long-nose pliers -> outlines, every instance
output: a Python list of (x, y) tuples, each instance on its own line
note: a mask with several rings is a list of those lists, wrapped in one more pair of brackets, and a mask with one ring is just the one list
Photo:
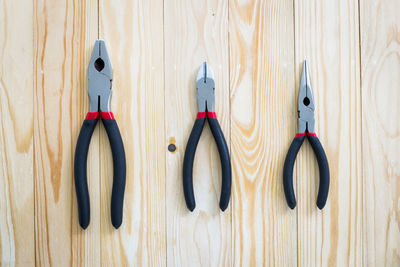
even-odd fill
[(290, 208), (294, 209), (296, 205), (296, 200), (293, 187), (293, 170), (296, 157), (299, 150), (306, 136), (307, 137), (316, 156), (319, 168), (320, 176), (319, 191), (318, 189), (317, 204), (318, 208), (321, 209), (325, 206), (328, 195), (330, 178), (328, 161), (323, 148), (314, 130), (315, 123), (314, 112), (315, 108), (308, 65), (304, 60), (298, 99), (298, 118), (299, 130), (292, 143), (286, 156), (283, 173), (283, 180), (284, 190), (287, 202)]
[(193, 190), (193, 179), (192, 175), (193, 169), (193, 164), (195, 153), (205, 122), (205, 118), (207, 117), (210, 128), (216, 142), (220, 157), (222, 172), (222, 183), (219, 207), (223, 211), (228, 207), (231, 191), (231, 165), (229, 152), (223, 133), (217, 120), (214, 107), (215, 99), (215, 85), (213, 72), (210, 66), (205, 61), (198, 71), (196, 80), (197, 92), (198, 110), (197, 117), (192, 130), (186, 147), (183, 164), (183, 187), (186, 204), (189, 210), (193, 211), (196, 205)]
[(88, 70), (88, 92), (90, 100), (90, 110), (87, 114), (82, 126), (78, 139), (75, 152), (74, 167), (75, 187), (76, 191), (79, 216), (79, 221), (82, 228), (86, 229), (90, 221), (90, 206), (86, 172), (86, 168), (89, 145), (94, 130), (100, 116), (108, 136), (112, 152), (114, 169), (114, 175), (111, 200), (111, 219), (113, 226), (117, 229), (122, 224), (123, 207), (123, 203), (126, 179), (126, 164), (125, 153), (123, 143), (118, 126), (113, 114), (110, 110), (110, 103), (112, 80), (112, 69), (110, 60), (103, 40), (96, 40), (89, 65)]

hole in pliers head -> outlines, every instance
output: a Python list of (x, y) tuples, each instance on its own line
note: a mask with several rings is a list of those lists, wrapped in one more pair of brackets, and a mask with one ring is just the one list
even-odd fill
[(94, 62), (94, 66), (96, 70), (100, 72), (101, 71), (103, 70), (105, 65), (104, 61), (100, 58), (99, 58)]
[(310, 104), (310, 99), (307, 97), (306, 96), (303, 100), (304, 105), (307, 106)]

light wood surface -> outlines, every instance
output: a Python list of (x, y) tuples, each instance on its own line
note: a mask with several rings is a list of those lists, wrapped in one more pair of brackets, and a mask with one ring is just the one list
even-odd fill
[[(34, 117), (32, 112), (33, 108), (33, 88), (34, 72), (32, 68), (34, 53), (32, 45), (32, 1), (23, 1), (18, 2), (1, 0), (0, 5), (0, 129), (0, 265), (34, 266), (35, 241), (34, 236), (34, 213), (33, 148), (33, 131)], [(21, 4), (27, 7), (23, 10), (18, 9)]]
[(282, 175), (285, 155), (296, 130), (296, 106), (293, 62), (294, 58), (293, 21), (293, 6), (291, 1), (257, 1), (246, 3), (239, 1), (230, 1), (230, 62), (232, 162), (234, 182), (232, 203), (233, 211), (233, 257), (235, 266), (260, 266), (264, 264), (274, 266), (295, 266), (297, 257), (296, 240), (296, 212), (288, 209), (283, 192)]
[(395, 0), (387, 1), (365, 1), (360, 1), (361, 68), (362, 102), (363, 186), (364, 190), (363, 203), (363, 210), (364, 266), (400, 266), (400, 118), (400, 22), (399, 18), (400, 2)]
[[(400, 120), (400, 2), (396, 0), (325, 1), (255, 0), (200, 1), (190, 0), (116, 0), (52, 1), (0, 0), (0, 266), (380, 266), (400, 266)], [(111, 152), (105, 129), (101, 123), (96, 127), (89, 150), (88, 177), (92, 220), (87, 230), (82, 230), (79, 225), (73, 174), (73, 161), (78, 134), (89, 105), (87, 90), (87, 69), (94, 43), (98, 37), (105, 40), (114, 70), (111, 105), (124, 141), (127, 163), (127, 181), (125, 194), (123, 223), (119, 231), (113, 228), (109, 219), (113, 169)], [(231, 153), (233, 182), (231, 202), (225, 212), (220, 211), (221, 168), (217, 149), (207, 122), (198, 145), (193, 171), (196, 208), (192, 213), (185, 206), (182, 184), (182, 167), (184, 152), (197, 112), (195, 80), (197, 69), (206, 60), (215, 71), (216, 112)], [(282, 186), (283, 161), (297, 129), (297, 98), (303, 59), (309, 61), (316, 111), (316, 131), (325, 149), (330, 166), (331, 184), (327, 205), (321, 212), (316, 206), (319, 177), (317, 162), (310, 145), (306, 140), (298, 154), (294, 172), (297, 206), (293, 211), (287, 207)], [(171, 143), (176, 146), (175, 152), (167, 149)]]
[(77, 1), (61, 2), (35, 1), (33, 17), (34, 40), (33, 44), (34, 52), (33, 64), (34, 76), (34, 106), (33, 110), (34, 122), (34, 159), (35, 203), (35, 241), (35, 260), (37, 266), (67, 266), (71, 265), (80, 266), (85, 265), (92, 266), (100, 264), (100, 210), (99, 149), (99, 131), (96, 129), (91, 142), (88, 159), (88, 179), (91, 209), (91, 220), (90, 227), (85, 231), (81, 230), (78, 222), (75, 190), (73, 180), (73, 162), (75, 146), (81, 125), (89, 106), (87, 91), (87, 69), (94, 42), (97, 38), (97, 1)]
[(315, 130), (326, 152), (330, 169), (330, 190), (327, 204), (321, 212), (316, 206), (316, 200), (318, 191), (319, 175), (317, 162), (310, 145), (306, 142), (300, 151), (296, 162), (297, 186), (297, 192), (298, 266), (362, 266), (362, 160), (360, 76), (358, 22), (358, 1), (314, 1), (310, 0), (294, 3), (295, 31), (295, 65), (297, 81), (296, 88), (299, 86), (303, 60), (308, 60), (315, 104)]
[(204, 128), (196, 152), (193, 171), (193, 184), (196, 203), (196, 209), (190, 213), (186, 206), (183, 194), (182, 181), (182, 163), (187, 142), (197, 114), (196, 85), (196, 77), (198, 69), (204, 60), (211, 65), (214, 71), (215, 79), (215, 110), (228, 144), (230, 143), (229, 129), (230, 125), (229, 85), (228, 22), (228, 8), (227, 1), (164, 1), (164, 17), (165, 67), (165, 110), (166, 146), (173, 141), (178, 149), (173, 153), (166, 151), (166, 218), (167, 244), (167, 266), (230, 266), (232, 261), (231, 240), (231, 211), (230, 207), (224, 212), (220, 212), (219, 201), (221, 189), (221, 168), (217, 148), (207, 123)]

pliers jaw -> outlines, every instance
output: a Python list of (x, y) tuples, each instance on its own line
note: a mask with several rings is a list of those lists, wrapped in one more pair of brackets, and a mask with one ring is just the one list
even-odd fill
[(314, 114), (315, 107), (312, 93), (312, 89), (309, 69), (306, 59), (303, 64), (303, 67), (299, 92), (298, 103), (298, 115), (299, 133), (315, 133), (314, 127), (315, 123)]
[(112, 76), (112, 68), (110, 59), (108, 55), (104, 40), (96, 40), (89, 65), (88, 70), (88, 79), (89, 83), (88, 88), (88, 92), (90, 100), (90, 112), (110, 112), (110, 105), (109, 105), (111, 96)]
[(196, 80), (197, 94), (198, 108), (198, 112), (215, 112), (214, 104), (215, 100), (215, 92), (214, 94), (215, 88), (214, 75), (213, 71), (209, 65), (205, 61), (198, 71)]

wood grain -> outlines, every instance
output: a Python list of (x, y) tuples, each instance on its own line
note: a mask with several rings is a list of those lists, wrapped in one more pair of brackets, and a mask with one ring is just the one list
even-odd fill
[(174, 152), (166, 151), (166, 207), (167, 251), (167, 266), (230, 266), (232, 261), (231, 240), (231, 210), (230, 205), (224, 213), (219, 210), (219, 200), (221, 188), (221, 169), (218, 151), (209, 127), (206, 123), (196, 151), (193, 173), (193, 180), (196, 202), (196, 208), (192, 213), (187, 209), (183, 195), (182, 176), (182, 166), (185, 148), (198, 111), (196, 96), (196, 78), (197, 72), (203, 61), (207, 61), (214, 70), (215, 78), (215, 103), (216, 113), (227, 143), (230, 144), (229, 123), (229, 104), (228, 9), (227, 1), (202, 1), (168, 0), (164, 2), (165, 84), (165, 121), (166, 133), (165, 146), (174, 143), (178, 149)]
[(74, 1), (62, 2), (34, 1), (34, 60), (33, 64), (34, 76), (34, 140), (35, 216), (35, 238), (36, 264), (40, 266), (99, 265), (100, 241), (99, 149), (98, 129), (94, 134), (89, 151), (88, 166), (88, 179), (91, 204), (91, 222), (89, 228), (84, 232), (79, 225), (75, 191), (73, 181), (73, 158), (78, 134), (89, 105), (89, 99), (87, 93), (87, 68), (97, 33), (97, 1)]
[[(325, 266), (400, 266), (400, 107), (400, 2), (396, 0), (340, 0), (336, 1), (250, 0), (206, 1), (186, 0), (116, 0), (54, 1), (0, 0), (0, 266)], [(110, 209), (113, 170), (111, 149), (102, 123), (96, 128), (90, 146), (88, 162), (88, 178), (91, 206), (91, 223), (86, 231), (79, 227), (73, 175), (73, 162), (76, 143), (83, 120), (89, 108), (87, 69), (94, 43), (97, 38), (105, 39), (114, 70), (111, 106), (119, 126), (126, 150), (127, 174), (123, 223), (118, 231), (111, 226)], [(197, 112), (195, 80), (197, 70), (204, 60), (214, 69), (216, 85), (216, 112), (231, 153), (233, 181), (231, 202), (227, 210), (221, 213), (218, 205), (221, 186), (221, 170), (218, 152), (207, 122), (203, 131), (196, 154), (193, 177), (197, 208), (191, 213), (185, 206), (182, 184), (182, 167), (184, 152)], [(297, 98), (303, 59), (309, 61), (316, 111), (316, 131), (325, 149), (330, 166), (331, 184), (327, 206), (321, 212), (316, 206), (319, 177), (318, 166), (310, 145), (306, 140), (297, 157), (295, 171), (297, 206), (293, 211), (287, 207), (282, 186), (283, 163), (292, 139), (297, 131)], [(166, 150), (171, 143), (176, 146), (175, 152)]]
[(118, 0), (120, 1), (100, 1), (100, 37), (105, 39), (108, 46), (114, 70), (111, 108), (119, 125), (124, 144), (127, 163), (127, 179), (124, 206), (124, 213), (123, 224), (117, 232), (110, 223), (110, 204), (113, 170), (111, 153), (106, 133), (103, 128), (100, 134), (101, 144), (100, 148), (101, 156), (100, 160), (101, 170), (101, 253), (102, 265), (113, 266), (166, 266), (165, 209), (165, 167), (164, 96), (163, 35), (163, 2), (159, 0), (145, 1)]
[(400, 266), (400, 119), (400, 80), (399, 76), (400, 70), (400, 22), (399, 17), (400, 1), (381, 1), (361, 0), (360, 7), (361, 51), (362, 89), (363, 163), (364, 196), (363, 201), (364, 213), (363, 219), (364, 227), (363, 231), (364, 243), (364, 266)]
[[(0, 130), (0, 266), (34, 266), (34, 228), (33, 224), (34, 216), (34, 186), (32, 177), (33, 171), (33, 116), (32, 112), (33, 104), (33, 75), (32, 64), (33, 60), (32, 35), (32, 1), (9, 1), (1, 0), (0, 5)], [(20, 7), (22, 3), (26, 8), (21, 11)]]
[(316, 108), (315, 113), (316, 125), (315, 130), (325, 150), (330, 166), (330, 190), (327, 204), (321, 212), (316, 206), (316, 200), (319, 181), (319, 175), (317, 162), (309, 143), (305, 142), (297, 157), (296, 161), (297, 179), (298, 247), (298, 266), (362, 266), (362, 194), (361, 115), (358, 16), (358, 1), (342, 1), (309, 1), (295, 2), (294, 7), (295, 29), (295, 43), (296, 91), (299, 86), (303, 60), (307, 59), (310, 66), (311, 80)]
[(282, 182), (283, 163), (286, 152), (295, 133), (295, 97), (294, 78), (293, 10), (291, 1), (230, 1), (230, 73), (232, 129), (232, 159), (234, 179), (233, 202), (233, 246), (235, 266), (296, 266), (296, 213), (288, 209), (284, 196)]

